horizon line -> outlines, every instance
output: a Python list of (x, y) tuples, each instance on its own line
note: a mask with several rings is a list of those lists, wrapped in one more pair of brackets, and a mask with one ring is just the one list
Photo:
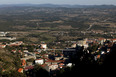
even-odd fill
[(22, 4), (31, 5), (42, 5), (46, 4), (55, 5), (73, 5), (71, 6), (76, 5), (111, 5), (116, 6), (116, 5), (112, 4), (60, 4), (48, 3), (40, 3), (42, 4), (36, 3), (7, 3), (5, 4), (0, 4), (1, 5), (24, 5)]

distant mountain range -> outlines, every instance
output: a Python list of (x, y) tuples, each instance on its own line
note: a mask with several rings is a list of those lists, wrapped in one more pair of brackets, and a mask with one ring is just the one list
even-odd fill
[(69, 8), (116, 8), (116, 6), (114, 5), (69, 5), (63, 4), (65, 5), (61, 4), (63, 5), (53, 4), (2, 4), (4, 5), (0, 5), (0, 7), (11, 7), (18, 6), (16, 7), (20, 6), (19, 7), (27, 6), (40, 7), (45, 7), (56, 8), (60, 7)]

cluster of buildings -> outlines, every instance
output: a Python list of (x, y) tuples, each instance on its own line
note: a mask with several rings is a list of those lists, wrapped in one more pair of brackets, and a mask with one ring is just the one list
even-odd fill
[(0, 42), (0, 48), (5, 48), (7, 46), (19, 46), (23, 44), (25, 44), (21, 41), (15, 41), (17, 42), (12, 42), (8, 43)]
[[(38, 64), (49, 72), (56, 70), (57, 70), (67, 67), (71, 67), (76, 64), (74, 64), (69, 61), (69, 56), (71, 55), (75, 55), (78, 50), (72, 51), (69, 49), (73, 49), (77, 47), (77, 46), (80, 47), (84, 46), (84, 49), (88, 51), (86, 52), (89, 53), (93, 55), (94, 56), (94, 60), (96, 61), (100, 59), (100, 57), (101, 59), (103, 55), (110, 53), (110, 50), (113, 45), (116, 41), (116, 39), (111, 39), (99, 38), (97, 39), (87, 39), (81, 40), (76, 43), (75, 43), (70, 47), (72, 48), (67, 48), (70, 50), (68, 51), (69, 50), (64, 50), (62, 53), (58, 54), (52, 51), (50, 51), (46, 53), (41, 55), (40, 52), (36, 52), (33, 54), (37, 55), (35, 57), (37, 58), (34, 58), (34, 62), (30, 64), (28, 64), (28, 63), (27, 61), (27, 65), (30, 65), (28, 66), (27, 66), (23, 69), (26, 71), (27, 71), (31, 69), (33, 69), (35, 64)], [(99, 44), (100, 46), (95, 51), (91, 52), (88, 50), (87, 49), (88, 47), (93, 45), (94, 44)], [(47, 45), (45, 44), (43, 44), (39, 46), (41, 47), (39, 48), (43, 49), (47, 49)], [(39, 54), (39, 59), (38, 57)], [(108, 42), (109, 41), (111, 42)]]
[[(77, 44), (81, 46), (82, 44), (84, 44), (83, 46), (85, 45), (84, 49), (85, 48), (84, 51), (86, 51), (86, 53), (88, 53), (91, 54), (94, 58), (95, 61), (99, 61), (101, 59), (104, 60), (104, 58), (111, 52), (111, 50), (114, 44), (116, 44), (116, 39), (105, 39), (105, 38), (98, 38), (98, 39), (85, 39), (85, 40), (83, 40), (83, 42), (81, 43), (81, 45), (80, 44)], [(92, 51), (91, 51), (93, 49), (91, 48), (90, 50), (88, 48), (96, 45), (96, 49)], [(85, 43), (86, 40), (86, 43)], [(85, 43), (85, 44), (84, 43)]]
[[(39, 65), (49, 72), (56, 70), (63, 69), (61, 68), (67, 67), (71, 67), (72, 65), (73, 64), (68, 62), (68, 58), (63, 56), (65, 55), (62, 53), (59, 54), (54, 52), (55, 51), (50, 51), (44, 54), (42, 54), (39, 52), (30, 53), (32, 52), (28, 52), (24, 53), (29, 55), (27, 55), (23, 58), (21, 58), (23, 67), (23, 70), (27, 71), (33, 69), (34, 67), (34, 65)], [(27, 60), (32, 59), (33, 58), (33, 62), (32, 60), (31, 62)]]
[(0, 32), (0, 40), (16, 40), (16, 37), (7, 37), (7, 34), (10, 32)]
[[(87, 39), (79, 40), (76, 42), (74, 42), (70, 48), (67, 48), (61, 51), (57, 52), (56, 52), (53, 50), (46, 50), (48, 49), (47, 44), (39, 44), (41, 45), (31, 44), (35, 47), (33, 51), (31, 52), (30, 53), (27, 47), (26, 46), (22, 48), (23, 50), (14, 49), (10, 52), (16, 53), (16, 52), (20, 53), (21, 57), (23, 54), (23, 58), (22, 56), (21, 61), (22, 63), (21, 64), (22, 68), (20, 68), (19, 67), (18, 72), (28, 71), (34, 68), (35, 65), (39, 65), (49, 72), (62, 69), (63, 68), (67, 67), (71, 67), (76, 64), (71, 63), (71, 61), (69, 59), (70, 54), (71, 56), (75, 55), (78, 50), (75, 48), (80, 47), (82, 47), (83, 46), (86, 51), (94, 56), (94, 60), (97, 61), (101, 58), (102, 58), (103, 55), (110, 53), (111, 48), (116, 41), (116, 39), (108, 39), (102, 38), (94, 39), (94, 38), (89, 39), (85, 38)], [(17, 42), (12, 42), (4, 44), (1, 42), (0, 44), (0, 48), (5, 48), (6, 46), (13, 47), (11, 46), (16, 46), (25, 45), (22, 41), (15, 41)], [(87, 50), (89, 49), (87, 48), (91, 46), (95, 44), (99, 45), (97, 49), (96, 50), (91, 52), (91, 51)], [(29, 45), (25, 44), (27, 45), (27, 46)]]
[(0, 32), (0, 38), (2, 36), (6, 36), (6, 34), (10, 33), (8, 32)]

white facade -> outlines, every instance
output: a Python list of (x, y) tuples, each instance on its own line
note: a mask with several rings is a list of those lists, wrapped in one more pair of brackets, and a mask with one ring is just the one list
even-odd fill
[(76, 48), (77, 44), (74, 44), (70, 47)]
[(103, 51), (101, 51), (101, 54), (105, 54), (105, 52)]
[(113, 39), (112, 42), (116, 42), (116, 39)]
[(0, 36), (7, 36), (5, 35), (9, 32), (0, 32)]
[(6, 39), (7, 40), (16, 40), (16, 37), (0, 37), (0, 40)]
[(49, 65), (49, 69), (54, 70), (55, 70), (59, 67), (58, 66), (57, 64), (51, 64), (53, 65)]
[(5, 45), (0, 45), (0, 48), (5, 48), (7, 46)]
[(42, 59), (36, 59), (35, 62), (36, 64), (40, 64), (40, 65), (44, 64), (44, 60)]
[(47, 49), (47, 44), (41, 44), (41, 48), (46, 49)]
[(67, 66), (68, 67), (72, 67), (72, 63), (68, 63)]
[(28, 50), (24, 50), (23, 52), (28, 52)]

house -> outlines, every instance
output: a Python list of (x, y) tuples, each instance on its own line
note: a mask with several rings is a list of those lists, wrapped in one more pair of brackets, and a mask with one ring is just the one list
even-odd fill
[(18, 50), (18, 54), (19, 52), (22, 56), (22, 51), (20, 50)]
[(47, 71), (50, 72), (49, 66), (46, 64), (42, 64), (44, 65), (39, 65)]
[(99, 59), (101, 55), (97, 55), (97, 59)]
[(0, 48), (5, 48), (7, 46), (5, 45), (0, 45)]
[(51, 64), (53, 65), (49, 65), (49, 70), (55, 70), (59, 67), (58, 66), (57, 64)]
[(50, 56), (47, 54), (42, 55), (43, 58), (48, 58)]
[(29, 55), (25, 54), (23, 55), (26, 57)]
[(59, 68), (63, 68), (65, 64), (64, 63), (60, 63), (58, 64)]
[(8, 46), (18, 46), (23, 44), (23, 42), (21, 41), (18, 41), (8, 44)]
[(28, 52), (28, 50), (24, 50), (23, 52)]
[(54, 64), (46, 65), (48, 64), (44, 64), (40, 66), (43, 67), (46, 71), (50, 72), (59, 68), (58, 64)]
[(64, 57), (64, 54), (60, 54), (61, 57)]
[(65, 66), (69, 67), (72, 67), (72, 63), (69, 63)]
[(116, 38), (111, 40), (113, 41), (111, 42), (116, 42)]
[(55, 60), (59, 60), (63, 59), (63, 57), (55, 57)]
[(110, 51), (109, 47), (107, 50), (107, 53), (111, 52)]
[(23, 51), (20, 50), (17, 52), (21, 53)]
[(44, 61), (43, 59), (36, 59), (35, 62), (35, 64), (39, 64), (41, 65), (45, 62)]
[(28, 62), (26, 63), (28, 67), (29, 66), (33, 65), (33, 62)]
[(75, 42), (74, 44), (70, 46), (73, 48), (76, 48), (77, 46), (77, 44)]
[(23, 69), (26, 71), (30, 70), (34, 68), (34, 66), (30, 65), (31, 66), (27, 66)]
[(13, 53), (16, 53), (16, 50), (12, 50)]
[(4, 32), (0, 32), (0, 36), (6, 36)]
[(23, 58), (22, 62), (22, 66), (26, 66), (26, 62)]
[(3, 69), (2, 68), (2, 72), (5, 72), (7, 70)]
[(23, 73), (23, 68), (20, 68), (19, 67), (18, 72)]
[(0, 32), (0, 36), (6, 36), (7, 33), (10, 33), (8, 32)]
[(105, 38), (99, 38), (96, 40), (100, 43), (98, 44), (102, 44), (107, 40)]
[(101, 54), (105, 54), (105, 51), (101, 51)]
[(36, 49), (37, 52), (41, 53), (41, 50), (40, 49)]
[(41, 44), (40, 47), (42, 49), (47, 49), (47, 44)]
[(87, 48), (88, 47), (87, 40), (88, 39), (86, 39), (78, 41), (77, 45), (80, 46), (84, 46), (84, 48)]
[(14, 37), (0, 37), (0, 40), (16, 40), (16, 38)]
[(99, 58), (100, 60), (101, 55), (96, 55), (95, 57), (94, 55), (94, 59), (96, 62)]
[(24, 60), (32, 59), (30, 58), (36, 59), (36, 56), (27, 56), (23, 58), (21, 58), (21, 60), (25, 59)]

